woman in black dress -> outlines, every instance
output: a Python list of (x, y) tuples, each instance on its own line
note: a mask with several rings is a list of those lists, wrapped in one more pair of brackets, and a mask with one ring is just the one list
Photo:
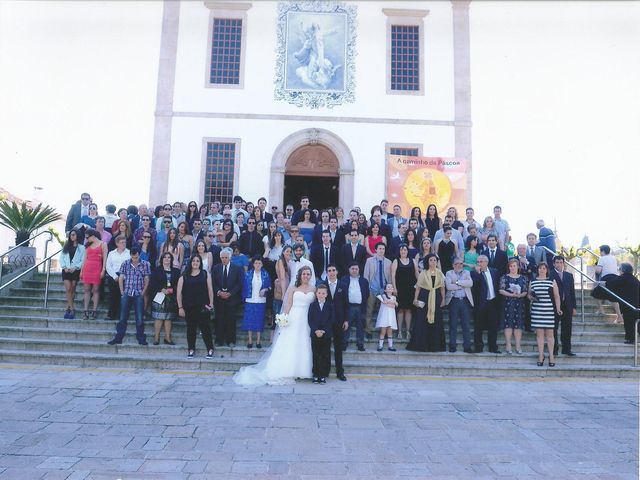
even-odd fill
[(406, 244), (399, 245), (399, 257), (393, 261), (391, 268), (392, 283), (397, 296), (398, 308), (397, 312), (398, 334), (399, 339), (403, 338), (402, 333), (402, 329), (403, 323), (406, 327), (405, 334), (405, 338), (409, 338), (409, 333), (411, 330), (412, 310), (412, 306), (415, 290), (415, 286), (418, 275), (418, 268), (415, 260), (409, 256), (409, 250)]
[(427, 208), (425, 219), (425, 226), (428, 230), (430, 239), (433, 241), (435, 234), (442, 226), (442, 222), (438, 215), (437, 208), (435, 204), (430, 204)]
[(209, 318), (213, 303), (213, 291), (210, 275), (202, 267), (201, 257), (196, 253), (191, 259), (184, 273), (180, 278), (177, 285), (178, 316), (185, 318), (187, 326), (188, 358), (193, 358), (195, 354), (196, 333), (199, 326), (207, 351), (206, 358), (212, 359), (214, 350), (211, 331), (209, 323)]
[(414, 298), (414, 304), (417, 309), (410, 342), (407, 346), (407, 350), (436, 352), (445, 351), (445, 342), (444, 327), (442, 317), (442, 310), (445, 305), (445, 278), (441, 271), (437, 269), (437, 255), (429, 254), (424, 261), (424, 269), (418, 277)]
[[(152, 272), (149, 288), (149, 297), (152, 303), (152, 317), (154, 320), (154, 345), (159, 345), (160, 333), (164, 326), (164, 343), (170, 345), (175, 345), (171, 337), (172, 323), (175, 319), (177, 314), (176, 289), (180, 276), (180, 270), (173, 266), (173, 255), (166, 251), (161, 258), (159, 267)], [(164, 296), (163, 302), (155, 302), (155, 298), (158, 293), (162, 293)]]

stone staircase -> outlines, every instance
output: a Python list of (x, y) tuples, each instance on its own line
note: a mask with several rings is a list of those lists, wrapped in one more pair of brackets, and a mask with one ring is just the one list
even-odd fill
[[(135, 323), (130, 321), (127, 337), (122, 345), (110, 346), (105, 343), (113, 336), (116, 321), (104, 321), (106, 310), (103, 305), (96, 320), (64, 319), (65, 302), (62, 281), (55, 275), (50, 284), (48, 309), (43, 308), (44, 275), (37, 274), (0, 298), (0, 361), (11, 363), (46, 364), (116, 368), (144, 368), (166, 370), (198, 370), (235, 371), (242, 366), (257, 362), (263, 351), (246, 349), (246, 334), (238, 329), (238, 344), (235, 348), (217, 347), (212, 361), (204, 358), (205, 348), (201, 339), (196, 340), (198, 350), (196, 359), (186, 359), (186, 331), (183, 320), (174, 322), (173, 338), (177, 345), (139, 346), (135, 340)], [(536, 367), (537, 352), (534, 334), (523, 333), (523, 355), (512, 355), (484, 353), (478, 354), (462, 353), (461, 334), (457, 353), (419, 353), (405, 351), (406, 340), (395, 340), (396, 352), (376, 352), (377, 340), (367, 341), (365, 352), (357, 352), (352, 345), (344, 354), (346, 374), (389, 375), (417, 375), (535, 377), (637, 378), (640, 370), (633, 367), (633, 345), (625, 345), (622, 325), (612, 323), (615, 317), (612, 311), (604, 315), (596, 314), (594, 301), (586, 295), (585, 304), (586, 319), (582, 324), (578, 315), (574, 318), (573, 333), (573, 351), (577, 353), (576, 357), (557, 356), (556, 368)], [(148, 339), (152, 339), (153, 321), (146, 321), (145, 326)], [(80, 293), (77, 297), (77, 312), (82, 312)], [(504, 350), (503, 335), (499, 333), (499, 347)], [(269, 331), (264, 332), (268, 340)]]

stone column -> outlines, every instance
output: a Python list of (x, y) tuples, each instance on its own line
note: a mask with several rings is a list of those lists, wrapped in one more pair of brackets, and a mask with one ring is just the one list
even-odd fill
[(469, 0), (452, 0), (453, 24), (455, 108), (455, 156), (466, 160), (467, 195), (467, 204), (472, 205), (472, 132), (471, 99), (470, 54)]
[(163, 13), (159, 62), (154, 132), (149, 199), (149, 207), (152, 209), (157, 205), (169, 202), (168, 195), (173, 104), (179, 24), (180, 1), (165, 0), (163, 6)]

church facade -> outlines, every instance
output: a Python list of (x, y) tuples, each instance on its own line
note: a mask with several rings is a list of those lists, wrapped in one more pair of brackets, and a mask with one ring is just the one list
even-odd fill
[(253, 201), (264, 195), (270, 204), (283, 208), (285, 202), (297, 205), (300, 194), (309, 194), (314, 209), (339, 205), (346, 209), (376, 204), (385, 196), (387, 155), (464, 158), (468, 200), (471, 194), (471, 112), (469, 26), (469, 1), (304, 2), (164, 2), (150, 193), (150, 206), (178, 200), (229, 201), (235, 193)]

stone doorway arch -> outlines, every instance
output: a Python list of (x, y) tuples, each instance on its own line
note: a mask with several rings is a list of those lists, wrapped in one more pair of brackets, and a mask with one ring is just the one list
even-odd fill
[[(283, 209), (285, 174), (292, 172), (301, 167), (303, 162), (297, 161), (300, 152), (306, 151), (300, 147), (321, 145), (329, 149), (338, 161), (339, 191), (339, 204), (347, 213), (354, 205), (354, 167), (352, 154), (343, 140), (333, 133), (324, 129), (310, 128), (295, 132), (288, 136), (276, 147), (271, 162), (269, 200), (270, 205), (276, 205)], [(330, 169), (335, 169), (335, 166), (326, 162), (318, 166), (316, 172), (318, 176), (326, 176)], [(288, 162), (295, 152), (290, 165)], [(307, 175), (313, 175), (313, 172), (306, 172)]]

